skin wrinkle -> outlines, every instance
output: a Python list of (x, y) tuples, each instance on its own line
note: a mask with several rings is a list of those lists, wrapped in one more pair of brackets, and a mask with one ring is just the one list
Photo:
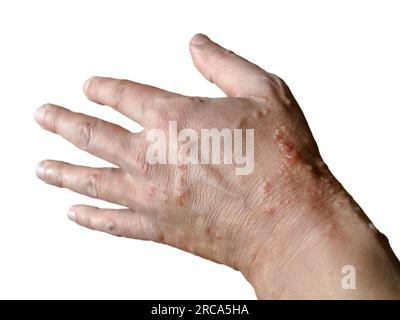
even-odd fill
[(115, 108), (117, 111), (121, 110), (121, 104), (125, 96), (127, 90), (128, 84), (126, 81), (122, 80), (117, 91), (116, 95), (116, 99)]
[(264, 177), (263, 176), (261, 186), (262, 184), (263, 203), (263, 207), (262, 212), (263, 212), (268, 215), (272, 215), (276, 212), (276, 208), (273, 207), (269, 202), (269, 201), (271, 197), (272, 196), (271, 191), (272, 188), (271, 183), (267, 177)]
[[(56, 115), (56, 110), (53, 109), (50, 104), (45, 104), (43, 107), (43, 113), (44, 111), (43, 118), (45, 119), (45, 123), (47, 124), (51, 123), (52, 124), (47, 127), (52, 133), (56, 133), (57, 131), (57, 121), (58, 117)], [(50, 117), (50, 121), (49, 119)]]
[[(64, 188), (65, 183), (64, 182), (62, 171), (59, 171), (59, 173), (57, 173), (57, 169), (53, 167), (54, 168), (48, 168), (47, 172), (47, 176), (53, 179), (54, 179), (55, 183), (56, 186), (60, 188)], [(49, 181), (51, 181), (50, 178)]]
[[(136, 142), (137, 135), (131, 134), (125, 136), (121, 136), (119, 143), (118, 149), (120, 158), (122, 159), (120, 167), (128, 172), (131, 172), (140, 174), (141, 172), (139, 167), (134, 165), (137, 160), (137, 155), (136, 158), (133, 154), (140, 155), (146, 150), (146, 146), (144, 144), (140, 144)], [(131, 152), (133, 148), (134, 152)]]
[(94, 198), (97, 198), (101, 196), (101, 195), (99, 192), (100, 189), (101, 191), (101, 175), (97, 174), (93, 174), (88, 177), (88, 180), (85, 186), (88, 195)]
[(120, 237), (122, 236), (118, 227), (117, 228), (116, 220), (111, 218), (106, 218), (103, 223), (104, 223), (106, 232), (110, 234), (115, 236)]
[(89, 143), (91, 139), (92, 131), (93, 129), (95, 124), (92, 122), (85, 122), (87, 123), (83, 123), (79, 126), (77, 131), (78, 145), (82, 150), (88, 151), (89, 149)]
[[(34, 118), (45, 129), (59, 134), (75, 145), (117, 166), (113, 169), (83, 167), (56, 161), (46, 161), (38, 171), (38, 177), (51, 184), (61, 185), (74, 191), (128, 207), (124, 209), (103, 209), (80, 205), (71, 207), (70, 219), (85, 227), (121, 236), (164, 243), (239, 270), (254, 287), (258, 298), (339, 298), (380, 296), (400, 297), (399, 288), (394, 284), (400, 281), (399, 265), (388, 245), (371, 226), (371, 222), (354, 200), (334, 177), (324, 162), (302, 112), (286, 84), (279, 78), (218, 45), (203, 35), (197, 35), (191, 49), (194, 64), (206, 77), (213, 80), (228, 96), (219, 98), (189, 97), (142, 84), (110, 78), (94, 77), (85, 85), (87, 98), (99, 104), (108, 105), (142, 125), (144, 130), (139, 133), (132, 133), (117, 125), (49, 104), (39, 109)], [(147, 134), (153, 127), (168, 130), (170, 120), (176, 121), (178, 129), (189, 128), (198, 132), (202, 129), (254, 129), (254, 170), (247, 175), (236, 176), (236, 164), (159, 164), (151, 165), (146, 160)], [(341, 267), (351, 263), (363, 267), (363, 278), (373, 279), (367, 290), (360, 289), (356, 292), (344, 292), (340, 285)], [(242, 141), (244, 151), (247, 142)]]
[[(274, 246), (274, 234), (278, 233), (277, 231), (281, 223), (289, 223), (284, 219), (286, 218), (284, 214), (281, 214), (269, 219), (267, 224), (262, 218), (255, 216), (255, 223), (250, 223), (250, 221), (247, 221), (246, 225), (250, 226), (252, 233), (259, 236), (257, 243), (254, 247), (254, 250), (251, 254), (251, 258), (250, 263), (246, 269), (242, 271), (242, 272), (247, 279), (251, 279), (253, 274), (256, 273), (255, 266), (259, 264), (259, 259), (262, 259), (264, 255), (268, 254)], [(268, 248), (270, 249), (265, 250), (264, 245), (262, 245), (268, 242)], [(261, 254), (260, 251), (264, 251)]]
[(149, 193), (150, 197), (155, 197), (155, 195), (157, 191), (157, 187), (153, 184), (151, 184), (149, 188)]
[[(271, 287), (273, 287), (275, 283), (279, 283), (280, 278), (285, 276), (285, 270), (287, 270), (292, 263), (294, 263), (295, 259), (299, 257), (301, 253), (308, 247), (311, 241), (314, 234), (313, 234), (312, 230), (317, 228), (317, 227), (325, 222), (322, 218), (318, 222), (313, 225), (309, 226), (306, 226), (310, 228), (310, 229), (303, 233), (304, 237), (303, 239), (298, 239), (297, 241), (300, 245), (296, 247), (294, 252), (290, 254), (285, 256), (285, 259), (279, 259), (279, 262), (276, 267), (275, 272), (272, 277), (268, 276), (268, 281)], [(258, 266), (262, 265), (262, 261), (258, 261), (253, 264), (251, 272), (256, 274), (258, 271), (256, 270)], [(278, 227), (278, 224), (275, 226)]]
[[(219, 70), (215, 73), (211, 71), (206, 71), (206, 77), (210, 82), (214, 83), (218, 82), (218, 80), (213, 78), (221, 73), (225, 73), (227, 67), (224, 63), (228, 57), (234, 55), (234, 52), (230, 50), (223, 50), (225, 51), (220, 51), (216, 54), (212, 57), (214, 57), (212, 63), (211, 61), (211, 65), (215, 65), (219, 64), (220, 66), (220, 70)], [(215, 76), (212, 75), (216, 74), (215, 75)], [(238, 95), (233, 95), (236, 96)]]
[[(308, 232), (304, 232), (305, 238), (299, 242), (302, 243), (301, 247), (296, 249), (296, 250), (291, 256), (286, 263), (287, 268), (292, 264), (294, 264), (297, 258), (301, 259), (301, 252), (306, 250), (307, 246), (312, 246), (314, 236), (316, 237), (315, 241), (319, 240), (319, 238), (323, 237), (329, 239), (334, 237), (336, 238), (340, 236), (340, 230), (334, 221), (334, 214), (316, 221), (313, 225), (307, 226), (310, 228)], [(279, 274), (284, 274), (285, 265), (283, 264), (276, 270), (280, 270), (275, 274), (275, 279), (279, 278)], [(316, 234), (313, 230), (319, 230)], [(321, 234), (321, 229), (323, 231)], [(322, 228), (318, 227), (322, 226)]]
[(186, 183), (188, 169), (187, 165), (182, 164), (178, 164), (177, 170), (178, 169), (176, 185), (175, 189), (176, 197), (176, 203), (181, 206), (183, 206), (186, 202), (188, 197), (188, 193)]

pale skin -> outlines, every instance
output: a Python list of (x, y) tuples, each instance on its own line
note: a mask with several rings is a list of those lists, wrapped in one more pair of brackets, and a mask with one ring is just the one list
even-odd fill
[[(254, 288), (258, 299), (349, 299), (400, 299), (400, 265), (384, 236), (376, 230), (365, 214), (331, 173), (321, 158), (316, 144), (300, 108), (284, 82), (279, 78), (218, 45), (203, 35), (195, 35), (191, 41), (190, 50), (194, 64), (206, 79), (216, 84), (228, 96), (223, 98), (190, 97), (126, 80), (98, 77), (91, 78), (84, 84), (84, 92), (90, 100), (101, 105), (107, 105), (142, 125), (145, 131), (132, 133), (117, 125), (48, 103), (37, 110), (34, 118), (45, 129), (60, 135), (78, 147), (113, 164), (108, 168), (92, 168), (51, 160), (42, 161), (37, 168), (37, 176), (47, 183), (123, 206), (125, 209), (110, 209), (81, 205), (72, 206), (68, 214), (69, 218), (82, 226), (120, 236), (157, 242), (167, 244), (239, 270)], [(152, 128), (167, 129), (169, 119), (177, 121), (179, 128), (230, 128), (254, 128), (254, 171), (248, 175), (236, 176), (234, 165), (149, 165), (145, 158), (147, 143), (145, 133)], [(356, 271), (356, 289), (342, 287), (342, 266), (353, 265)]]

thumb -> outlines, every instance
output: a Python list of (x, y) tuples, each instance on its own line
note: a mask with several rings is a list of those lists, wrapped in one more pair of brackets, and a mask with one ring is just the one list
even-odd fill
[(265, 71), (256, 65), (237, 55), (231, 51), (224, 48), (212, 41), (206, 36), (202, 34), (197, 34), (192, 39), (190, 43), (190, 50), (193, 61), (196, 67), (203, 75), (206, 79), (214, 83), (229, 96), (240, 97), (265, 96), (266, 90), (270, 84), (269, 73)]

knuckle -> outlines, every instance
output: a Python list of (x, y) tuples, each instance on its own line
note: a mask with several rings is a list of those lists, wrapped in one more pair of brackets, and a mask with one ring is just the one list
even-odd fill
[(64, 180), (62, 172), (58, 171), (60, 172), (55, 172), (52, 178), (54, 179), (53, 182), (54, 180), (54, 185), (60, 188), (64, 188)]
[(231, 56), (235, 54), (234, 53), (233, 51), (224, 49), (217, 52), (214, 57), (214, 63), (223, 63), (225, 59)]
[(121, 137), (121, 139), (119, 142), (117, 154), (115, 156), (122, 164), (123, 166), (127, 166), (128, 168), (131, 164), (131, 161), (132, 145), (134, 137), (132, 134), (128, 134), (128, 135)]
[(164, 124), (164, 125), (168, 123), (169, 121), (174, 119), (173, 109), (172, 107), (170, 111), (168, 108), (159, 108), (156, 112), (156, 117), (160, 123)]
[(120, 141), (119, 142), (119, 146), (118, 151), (121, 156), (129, 154), (131, 147), (131, 142), (132, 136), (133, 135), (129, 134), (125, 136), (122, 136)]
[(116, 224), (115, 219), (109, 218), (104, 218), (103, 223), (103, 227), (104, 231), (115, 236), (121, 236), (120, 230), (119, 229)]
[(270, 74), (265, 77), (270, 81), (270, 82), (272, 86), (276, 87), (278, 90), (282, 90), (282, 91), (287, 89), (287, 86), (284, 80), (277, 76), (278, 75), (272, 74)]
[(149, 177), (149, 163), (148, 163), (144, 154), (145, 153), (139, 152), (135, 152), (133, 156), (133, 164), (138, 173), (144, 177)]
[(91, 139), (93, 138), (93, 133), (97, 122), (96, 120), (92, 120), (81, 124), (77, 126), (76, 133), (76, 142), (77, 146), (83, 150), (87, 151), (89, 148)]
[(57, 133), (59, 114), (56, 108), (50, 104), (46, 104), (43, 109), (43, 117), (46, 128), (50, 131), (54, 133)]
[(154, 109), (151, 115), (151, 123), (154, 127), (164, 129), (168, 129), (169, 121), (177, 121), (178, 126), (182, 126), (186, 120), (188, 120), (194, 109), (194, 107), (205, 103), (205, 99), (200, 97), (175, 96), (168, 98), (164, 105)]
[(207, 100), (207, 98), (198, 96), (191, 96), (186, 98), (190, 99), (189, 100), (191, 104), (194, 104), (199, 105), (204, 104)]
[(270, 84), (270, 89), (276, 97), (277, 97), (281, 100), (282, 104), (282, 106), (286, 108), (288, 106), (292, 104), (292, 96), (289, 88), (283, 79), (275, 75), (271, 75), (269, 78)]
[(47, 176), (50, 181), (56, 186), (62, 188), (65, 186), (64, 179), (65, 172), (64, 171), (65, 167), (64, 167), (63, 163), (54, 163), (50, 165), (49, 164), (46, 172)]
[(168, 123), (171, 121), (180, 121), (184, 120), (193, 108), (195, 106), (199, 106), (203, 104), (207, 101), (206, 98), (193, 96), (188, 96), (173, 94), (159, 99), (162, 101), (152, 101), (151, 104), (142, 106), (145, 111), (144, 113), (147, 121), (152, 128), (159, 128), (164, 129), (168, 128)]
[(83, 219), (82, 217), (81, 224), (84, 226), (89, 229), (95, 230), (94, 223), (93, 219), (91, 215), (86, 215)]
[(286, 84), (285, 83), (281, 78), (276, 75), (272, 73), (266, 72), (262, 72), (264, 73), (260, 74), (260, 81), (264, 82), (266, 85), (268, 87), (277, 91), (281, 91), (282, 89), (286, 88)]
[(115, 109), (118, 110), (120, 109), (127, 91), (127, 89), (129, 85), (130, 82), (128, 80), (122, 79), (120, 80), (118, 80), (116, 86), (114, 93)]
[(138, 140), (138, 137), (130, 134), (122, 139), (120, 143), (119, 150), (119, 158), (122, 162), (124, 167), (129, 168), (133, 170), (137, 173), (145, 177), (149, 176), (149, 164), (146, 158), (146, 142)]
[(152, 227), (152, 225), (147, 222), (144, 216), (140, 215), (137, 221), (138, 227), (138, 231), (142, 236), (141, 238), (149, 240), (157, 241), (157, 236), (155, 232), (154, 227)]
[(159, 107), (157, 108), (153, 108), (149, 109), (148, 115), (149, 121), (152, 127), (155, 128), (166, 129), (168, 126), (168, 122), (173, 119), (170, 112), (167, 108)]
[(87, 178), (84, 187), (84, 189), (87, 195), (94, 198), (98, 198), (100, 197), (99, 192), (101, 184), (101, 174), (96, 173), (94, 174), (90, 174)]

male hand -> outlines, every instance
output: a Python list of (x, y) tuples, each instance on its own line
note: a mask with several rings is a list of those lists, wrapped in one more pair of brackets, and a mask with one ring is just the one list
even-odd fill
[[(35, 118), (43, 128), (60, 135), (78, 147), (115, 165), (109, 168), (93, 168), (47, 160), (40, 163), (36, 174), (45, 182), (89, 196), (121, 205), (127, 209), (105, 209), (82, 205), (72, 206), (68, 216), (79, 225), (115, 235), (164, 243), (232, 267), (242, 272), (255, 288), (259, 298), (296, 298), (313, 297), (328, 298), (347, 297), (392, 297), (399, 294), (399, 280), (398, 263), (385, 243), (361, 210), (333, 176), (322, 160), (302, 112), (285, 83), (279, 78), (218, 45), (203, 35), (197, 35), (191, 40), (190, 51), (195, 65), (205, 78), (220, 87), (227, 97), (219, 98), (189, 97), (131, 81), (99, 77), (90, 78), (84, 85), (84, 92), (91, 101), (111, 107), (142, 125), (145, 129), (139, 133), (132, 133), (117, 125), (57, 106), (48, 104), (38, 109)], [(168, 134), (171, 121), (176, 121), (178, 130), (189, 128), (200, 134), (202, 129), (254, 130), (254, 164), (246, 174), (237, 174), (238, 165), (221, 163), (195, 164), (180, 162), (173, 164), (151, 164), (146, 156), (151, 143), (146, 138), (152, 129), (161, 129)], [(356, 292), (341, 289), (342, 265), (357, 265), (361, 290)], [(243, 154), (252, 144), (243, 137)], [(381, 274), (376, 271), (379, 257)]]

